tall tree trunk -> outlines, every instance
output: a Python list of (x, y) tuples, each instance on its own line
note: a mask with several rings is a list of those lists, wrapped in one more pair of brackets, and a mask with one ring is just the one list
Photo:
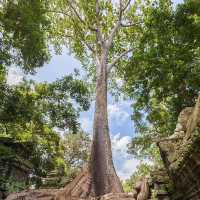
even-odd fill
[(95, 113), (94, 117), (93, 132), (93, 141), (91, 159), (90, 164), (92, 176), (92, 195), (99, 196), (109, 193), (118, 193), (123, 192), (122, 186), (114, 168), (112, 157), (111, 142), (109, 134), (108, 122), (107, 103), (107, 74), (106, 57), (104, 54), (101, 59), (100, 65), (97, 71), (96, 95)]

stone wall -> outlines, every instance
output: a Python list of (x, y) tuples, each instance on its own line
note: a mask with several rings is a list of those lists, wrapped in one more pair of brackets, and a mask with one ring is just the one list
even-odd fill
[[(158, 144), (164, 164), (170, 178), (173, 182), (174, 190), (171, 198), (175, 200), (200, 200), (200, 125), (200, 97), (197, 98), (196, 104), (192, 110), (191, 114), (185, 116), (184, 129), (180, 130), (170, 137), (157, 143)], [(178, 124), (179, 127), (183, 127), (183, 124)]]
[(151, 173), (149, 182), (150, 190), (150, 199), (153, 200), (170, 200), (171, 198), (172, 188), (171, 188), (172, 183), (165, 169), (157, 169), (152, 172)]
[(22, 144), (14, 142), (9, 138), (0, 138), (0, 199), (3, 199), (8, 193), (9, 186), (8, 185), (12, 184), (14, 187), (14, 181), (17, 185), (17, 183), (25, 183), (23, 184), (28, 183), (29, 177), (30, 172), (31, 174), (32, 167), (31, 163), (26, 159), (20, 155), (17, 151), (20, 149), (22, 153), (20, 154), (23, 154), (23, 148), (24, 148)]

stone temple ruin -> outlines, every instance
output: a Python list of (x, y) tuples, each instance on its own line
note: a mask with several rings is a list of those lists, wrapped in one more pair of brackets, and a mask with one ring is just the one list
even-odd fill
[(170, 193), (171, 199), (178, 200), (200, 200), (200, 128), (200, 97), (198, 97), (196, 104), (194, 108), (186, 108), (180, 113), (178, 123), (174, 135), (173, 135), (165, 140), (158, 142), (158, 144), (163, 162), (168, 175), (173, 184), (172, 184)]
[(116, 194), (112, 193), (96, 198), (92, 197), (88, 197), (87, 191), (91, 183), (91, 176), (87, 167), (84, 167), (80, 173), (72, 182), (62, 189), (52, 189), (30, 190), (8, 196), (6, 200), (98, 200), (170, 200), (200, 200), (200, 125), (200, 97), (198, 97), (196, 104), (193, 108), (190, 107), (186, 108), (180, 113), (175, 131), (173, 135), (167, 138), (162, 139), (157, 142), (164, 165), (163, 169), (158, 169), (152, 172), (150, 178), (145, 178), (138, 182), (132, 192), (128, 194), (124, 193)]

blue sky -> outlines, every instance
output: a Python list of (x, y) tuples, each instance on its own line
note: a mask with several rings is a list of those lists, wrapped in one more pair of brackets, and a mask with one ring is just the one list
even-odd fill
[(179, 3), (182, 3), (184, 1), (182, 0), (173, 0), (175, 1), (171, 0), (173, 1), (175, 5)]
[[(136, 167), (139, 163), (139, 161), (133, 158), (131, 155), (127, 154), (127, 145), (131, 140), (134, 135), (134, 130), (133, 123), (131, 120), (131, 115), (132, 111), (130, 106), (132, 102), (126, 101), (115, 102), (109, 95), (108, 112), (109, 110), (109, 121), (110, 131), (112, 143), (114, 163), (118, 174), (122, 180), (127, 178), (135, 171)], [(77, 68), (81, 70), (80, 64), (78, 60), (74, 59), (72, 56), (68, 55), (65, 49), (61, 55), (53, 55), (51, 61), (43, 67), (37, 70), (37, 74), (34, 76), (29, 76), (30, 78), (35, 80), (39, 82), (48, 81), (46, 82), (51, 82), (63, 76), (68, 74), (73, 73), (74, 69)], [(92, 125), (94, 109), (94, 102), (89, 111), (81, 113), (80, 120), (81, 125), (83, 129), (87, 132), (92, 134)], [(19, 70), (11, 69), (9, 75), (9, 81), (12, 85), (12, 83), (20, 81), (23, 75), (21, 74)], [(175, 0), (174, 3), (177, 4), (182, 2), (182, 0)]]

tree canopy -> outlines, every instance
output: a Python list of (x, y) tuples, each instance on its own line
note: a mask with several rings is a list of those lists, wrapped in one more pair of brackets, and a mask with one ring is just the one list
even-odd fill
[(43, 12), (44, 2), (39, 0), (35, 1), (27, 0), (29, 1), (24, 0), (16, 1), (9, 0), (7, 1), (2, 1), (0, 9), (0, 33), (1, 31), (0, 39), (1, 45), (0, 49), (1, 57), (1, 64), (5, 64), (7, 66), (14, 64), (21, 66), (27, 72), (34, 72), (34, 68), (40, 67), (49, 60), (49, 52), (45, 29), (48, 29), (49, 23), (47, 18)]
[(152, 4), (148, 9), (148, 14), (144, 21), (143, 36), (139, 42), (139, 47), (132, 57), (130, 62), (122, 72), (125, 82), (124, 90), (127, 95), (134, 99), (133, 108), (133, 118), (138, 134), (133, 140), (131, 150), (135, 155), (151, 155), (149, 147), (152, 147), (154, 139), (167, 136), (173, 134), (175, 127), (178, 115), (183, 108), (194, 105), (194, 101), (200, 89), (199, 86), (200, 79), (199, 72), (199, 51), (200, 39), (198, 34), (200, 30), (199, 11), (199, 1), (186, 0), (185, 3), (178, 5), (175, 10), (169, 1), (160, 1), (159, 4)]

